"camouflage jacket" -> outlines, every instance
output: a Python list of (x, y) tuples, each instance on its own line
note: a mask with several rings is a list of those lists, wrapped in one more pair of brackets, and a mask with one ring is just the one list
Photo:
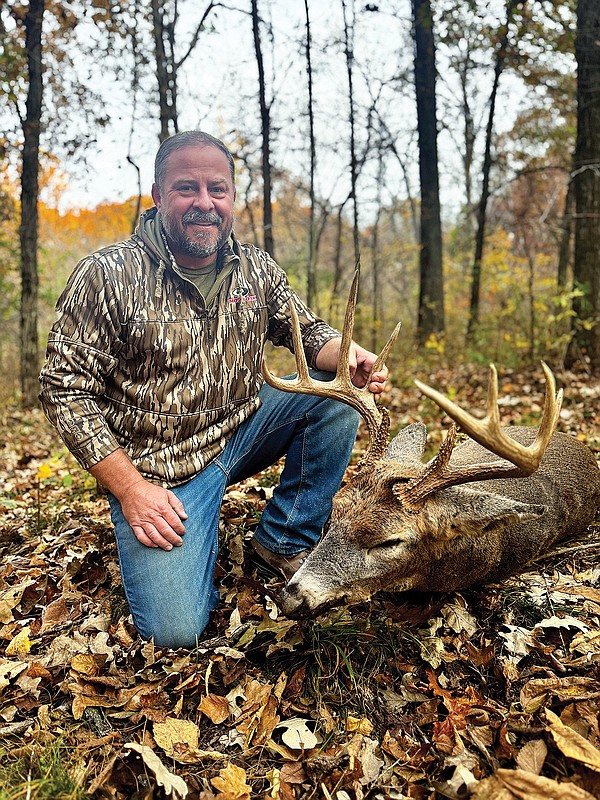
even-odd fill
[(305, 351), (311, 365), (325, 342), (339, 334), (314, 315), (290, 288), (285, 273), (266, 252), (231, 238), (222, 255), (218, 288), (207, 304), (194, 285), (177, 274), (171, 255), (156, 234), (157, 223), (148, 211), (132, 239), (104, 248), (79, 262), (57, 304), (58, 317), (49, 335), (46, 362), (40, 377), (42, 388), (40, 398), (45, 412), (79, 463), (88, 468), (121, 447), (146, 479), (165, 485), (175, 485), (191, 478), (222, 451), (230, 434), (259, 407), (258, 392), (262, 383), (261, 364), (265, 340), (293, 349), (287, 301), (292, 298), (299, 314)]

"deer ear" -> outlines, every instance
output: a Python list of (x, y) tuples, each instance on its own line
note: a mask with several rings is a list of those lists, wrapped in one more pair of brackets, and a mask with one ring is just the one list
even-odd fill
[(390, 443), (387, 447), (384, 458), (405, 462), (416, 462), (421, 463), (427, 438), (427, 431), (424, 423), (412, 423), (401, 430)]
[(544, 514), (547, 509), (544, 505), (523, 503), (512, 499), (476, 491), (463, 487), (453, 487), (440, 491), (427, 500), (427, 513), (436, 520), (438, 535), (448, 539), (463, 535), (478, 536), (519, 523), (538, 518)]

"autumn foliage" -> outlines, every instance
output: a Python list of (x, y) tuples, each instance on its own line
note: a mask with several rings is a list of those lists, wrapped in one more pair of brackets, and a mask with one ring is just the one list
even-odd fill
[[(281, 583), (253, 565), (247, 543), (279, 472), (277, 467), (230, 489), (225, 496), (217, 579), (222, 600), (197, 650), (162, 650), (136, 637), (123, 595), (107, 504), (90, 476), (80, 470), (37, 412), (23, 413), (10, 406), (2, 412), (2, 520), (0, 524), (0, 685), (2, 692), (0, 731), (0, 798), (17, 798), (35, 790), (38, 797), (157, 798), (219, 800), (327, 798), (457, 798), (591, 800), (600, 794), (599, 668), (600, 660), (600, 592), (598, 588), (598, 527), (509, 582), (453, 595), (385, 594), (362, 606), (333, 610), (313, 621), (294, 622), (281, 617), (276, 602)], [(598, 391), (570, 374), (559, 426), (600, 452)], [(501, 388), (502, 421), (514, 424), (540, 412), (539, 375), (505, 371)], [(434, 451), (442, 438), (439, 415), (415, 390), (394, 388), (384, 397), (396, 427), (418, 418), (428, 423)], [(453, 368), (439, 378), (474, 408), (482, 404), (484, 387), (478, 369)]]

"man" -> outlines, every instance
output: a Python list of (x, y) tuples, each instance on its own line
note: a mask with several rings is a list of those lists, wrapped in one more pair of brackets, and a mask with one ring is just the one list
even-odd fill
[[(152, 195), (156, 207), (143, 214), (135, 236), (84, 258), (76, 267), (57, 305), (58, 317), (49, 337), (46, 363), (41, 374), (43, 408), (76, 458), (107, 489), (116, 535), (124, 587), (138, 633), (161, 646), (194, 647), (219, 599), (213, 583), (221, 502), (226, 486), (265, 469), (287, 453), (280, 483), (264, 511), (252, 543), (258, 555), (289, 578), (318, 539), (351, 454), (358, 422), (356, 412), (341, 403), (308, 395), (287, 394), (262, 384), (261, 361), (266, 340), (292, 348), (288, 300), (298, 309), (304, 347), (312, 367), (331, 374), (338, 362), (340, 335), (315, 316), (290, 289), (285, 274), (265, 252), (237, 241), (233, 234), (235, 189), (233, 160), (225, 144), (204, 132), (180, 133), (163, 142), (157, 154)], [(376, 356), (353, 344), (350, 361), (355, 385), (365, 386)], [(377, 395), (384, 389), (386, 369), (372, 376), (369, 387)]]

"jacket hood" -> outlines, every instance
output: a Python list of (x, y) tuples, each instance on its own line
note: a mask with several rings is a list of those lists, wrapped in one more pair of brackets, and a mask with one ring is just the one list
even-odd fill
[(158, 261), (169, 261), (169, 254), (166, 248), (162, 232), (160, 217), (157, 208), (154, 207), (142, 213), (137, 227), (135, 233), (144, 243)]
[(142, 214), (137, 228), (135, 233), (158, 261), (157, 274), (157, 283), (155, 292), (155, 296), (160, 296), (162, 289), (164, 273), (168, 264), (172, 261), (172, 256), (167, 246), (162, 229), (159, 213), (155, 206)]

